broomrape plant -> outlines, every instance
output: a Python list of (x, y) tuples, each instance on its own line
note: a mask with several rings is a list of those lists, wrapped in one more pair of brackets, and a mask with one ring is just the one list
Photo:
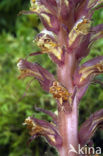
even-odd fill
[(88, 147), (91, 142), (92, 137), (97, 129), (103, 125), (103, 109), (100, 110), (91, 115), (89, 119), (82, 124), (80, 130), (78, 130), (78, 120), (79, 108), (78, 108), (80, 101), (84, 95), (87, 90), (89, 85), (93, 82), (95, 77), (103, 72), (103, 56), (99, 56), (84, 63), (85, 64), (80, 65), (81, 60), (89, 54), (91, 46), (97, 40), (103, 37), (103, 24), (97, 25), (99, 26), (92, 27), (92, 16), (95, 10), (103, 7), (103, 0), (31, 0), (31, 4), (30, 11), (22, 11), (21, 14), (37, 14), (40, 18), (45, 28), (43, 31), (36, 36), (35, 41), (42, 51), (40, 52), (33, 53), (29, 55), (35, 55), (47, 53), (51, 59), (57, 66), (57, 79), (53, 78), (55, 77), (45, 69), (38, 64), (29, 62), (25, 59), (20, 59), (18, 63), (18, 67), (21, 73), (18, 79), (23, 79), (27, 77), (33, 77), (38, 80), (42, 88), (47, 92), (52, 94), (56, 101), (58, 110), (58, 115), (56, 115), (52, 112), (45, 110), (41, 108), (35, 108), (39, 111), (41, 111), (51, 116), (53, 120), (53, 124), (46, 121), (37, 119), (33, 117), (28, 117), (23, 124), (27, 125), (32, 140), (39, 136), (44, 136), (50, 144), (56, 148), (60, 156), (75, 156), (80, 154), (71, 150), (71, 146), (77, 151), (78, 151), (78, 144), (85, 149), (84, 145), (88, 144)]

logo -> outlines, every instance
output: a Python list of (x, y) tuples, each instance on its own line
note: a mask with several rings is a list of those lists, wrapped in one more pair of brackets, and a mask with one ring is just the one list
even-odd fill
[(86, 145), (83, 147), (80, 146), (80, 144), (78, 144), (78, 150), (75, 149), (72, 144), (70, 144), (70, 148), (69, 153), (74, 152), (72, 153), (80, 154), (84, 155), (82, 154), (86, 155), (87, 153), (87, 155), (91, 154), (95, 155), (98, 154), (96, 155), (101, 155), (101, 148), (99, 147), (93, 148), (95, 147), (89, 147)]

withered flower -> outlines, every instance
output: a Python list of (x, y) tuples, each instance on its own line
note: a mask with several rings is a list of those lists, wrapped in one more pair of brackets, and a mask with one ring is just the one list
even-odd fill
[(50, 88), (49, 92), (53, 94), (53, 97), (59, 101), (62, 106), (63, 102), (70, 101), (71, 95), (66, 88), (59, 83), (60, 82), (54, 81), (52, 86)]
[(62, 140), (60, 135), (57, 129), (55, 128), (57, 127), (52, 126), (54, 125), (49, 123), (49, 122), (42, 120), (37, 119), (33, 117), (27, 117), (29, 118), (25, 119), (24, 124), (25, 126), (26, 124), (29, 131), (30, 136), (31, 134), (31, 140), (33, 137), (33, 139), (38, 136), (44, 136), (52, 146), (54, 146), (58, 148), (60, 148), (62, 144)]

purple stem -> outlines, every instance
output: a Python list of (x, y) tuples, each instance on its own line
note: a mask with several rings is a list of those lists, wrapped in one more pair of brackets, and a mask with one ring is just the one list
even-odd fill
[[(71, 146), (70, 148), (71, 144), (75, 149), (77, 152), (78, 142), (78, 102), (76, 97), (75, 95), (72, 105), (72, 111), (70, 112), (66, 112), (61, 109), (62, 110), (58, 110), (58, 117), (59, 131), (61, 135), (63, 140), (63, 145), (61, 149), (60, 147), (59, 154), (61, 156), (75, 156), (79, 155), (74, 152), (68, 152), (71, 150)], [(74, 71), (76, 67), (76, 62), (75, 55), (73, 54), (66, 54), (65, 60), (65, 64), (61, 67), (58, 67), (57, 72), (58, 70), (58, 78), (61, 83), (67, 88), (69, 92), (73, 94), (74, 90), (73, 82), (72, 77)]]

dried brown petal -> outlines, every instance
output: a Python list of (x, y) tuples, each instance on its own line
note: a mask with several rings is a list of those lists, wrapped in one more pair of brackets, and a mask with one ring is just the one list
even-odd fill
[(69, 93), (67, 89), (58, 82), (56, 81), (54, 81), (52, 86), (51, 86), (49, 91), (52, 95), (53, 93), (53, 97), (58, 100), (59, 100), (60, 104), (62, 104), (64, 102), (69, 101), (69, 99), (71, 95), (71, 93)]

